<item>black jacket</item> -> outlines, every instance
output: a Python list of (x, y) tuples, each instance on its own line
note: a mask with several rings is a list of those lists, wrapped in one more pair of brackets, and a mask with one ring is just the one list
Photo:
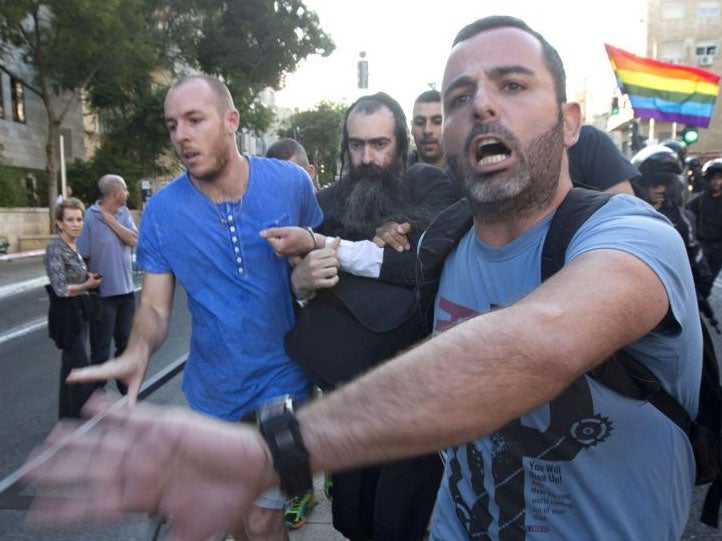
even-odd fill
[(71, 346), (84, 325), (90, 318), (91, 308), (89, 295), (81, 295), (70, 297), (58, 297), (48, 283), (45, 287), (50, 300), (48, 315), (48, 327), (49, 335), (59, 349), (65, 349)]
[[(417, 163), (409, 168), (406, 176), (402, 181), (402, 195), (404, 206), (410, 209), (424, 207), (433, 217), (457, 199), (456, 193), (446, 172), (440, 168), (424, 163)], [(384, 249), (383, 262), (380, 272), (379, 280), (411, 288), (415, 283), (416, 246), (423, 231), (413, 231), (409, 237), (412, 248), (401, 253), (389, 247)], [(324, 235), (340, 237), (349, 240), (364, 240), (349, 238), (339, 217), (343, 202), (338, 201), (338, 181), (318, 192), (317, 198), (324, 215), (324, 221), (318, 231)]]

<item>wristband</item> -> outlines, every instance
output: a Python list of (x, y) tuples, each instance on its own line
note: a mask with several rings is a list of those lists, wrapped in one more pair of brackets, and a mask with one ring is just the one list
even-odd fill
[(311, 251), (316, 249), (317, 247), (316, 236), (311, 226), (305, 228), (309, 233), (311, 236), (313, 244), (313, 249), (312, 247)]
[(273, 460), (274, 468), (279, 475), (281, 488), (288, 496), (300, 496), (310, 491), (313, 487), (309, 461), (309, 454), (302, 439), (298, 423), (293, 411), (293, 402), (290, 396), (286, 396), (268, 403), (260, 407), (258, 411), (258, 428), (269, 446)]

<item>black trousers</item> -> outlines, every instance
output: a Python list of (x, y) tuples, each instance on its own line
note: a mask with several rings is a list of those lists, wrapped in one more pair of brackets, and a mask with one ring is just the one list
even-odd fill
[[(130, 334), (135, 310), (135, 293), (131, 293), (106, 297), (98, 297), (95, 307), (96, 313), (92, 316), (90, 340), (91, 344), (91, 353), (90, 362), (94, 365), (103, 363), (111, 358), (111, 342), (115, 343), (115, 350), (114, 357), (121, 355), (126, 348)], [(125, 385), (117, 381), (118, 388), (123, 395), (127, 390)]]
[(62, 350), (59, 391), (59, 418), (69, 417), (78, 418), (82, 407), (91, 394), (97, 387), (95, 383), (83, 384), (69, 384), (64, 381), (72, 369), (84, 367), (90, 364), (87, 351), (88, 326), (84, 321), (81, 325), (81, 329), (70, 346)]
[(710, 268), (712, 275), (714, 281), (722, 268), (722, 242), (717, 241), (713, 242), (698, 240), (701, 246)]
[(332, 510), (334, 528), (353, 541), (372, 540), (376, 541), (420, 541), (424, 538), (430, 519), (443, 471), (443, 466), (439, 455), (435, 453), (391, 463), (379, 467), (367, 468), (333, 475), (333, 493)]

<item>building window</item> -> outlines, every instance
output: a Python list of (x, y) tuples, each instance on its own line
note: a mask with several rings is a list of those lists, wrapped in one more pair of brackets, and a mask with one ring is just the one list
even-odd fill
[(705, 42), (701, 42), (695, 45), (695, 52), (696, 56), (711, 55), (713, 56), (717, 54), (717, 50), (718, 48), (716, 43)]
[(666, 2), (661, 5), (661, 11), (662, 19), (667, 20), (684, 18), (685, 14), (685, 3), (677, 1), (675, 2)]
[(697, 4), (696, 13), (697, 18), (704, 18), (717, 17), (720, 15), (720, 11), (719, 2), (715, 1), (702, 1)]
[(683, 42), (679, 41), (677, 42), (665, 42), (660, 44), (658, 58), (663, 61), (678, 64), (682, 62), (684, 46)]
[(24, 123), (26, 122), (24, 95), (24, 91), (22, 82), (15, 78), (11, 78), (11, 96), (13, 116), (13, 120), (17, 122)]

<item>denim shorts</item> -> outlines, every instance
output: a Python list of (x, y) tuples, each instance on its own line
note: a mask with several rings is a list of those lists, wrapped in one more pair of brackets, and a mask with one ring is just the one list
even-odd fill
[(276, 510), (283, 510), (287, 497), (283, 491), (282, 491), (278, 485), (269, 489), (258, 497), (255, 501), (253, 505), (260, 508)]

